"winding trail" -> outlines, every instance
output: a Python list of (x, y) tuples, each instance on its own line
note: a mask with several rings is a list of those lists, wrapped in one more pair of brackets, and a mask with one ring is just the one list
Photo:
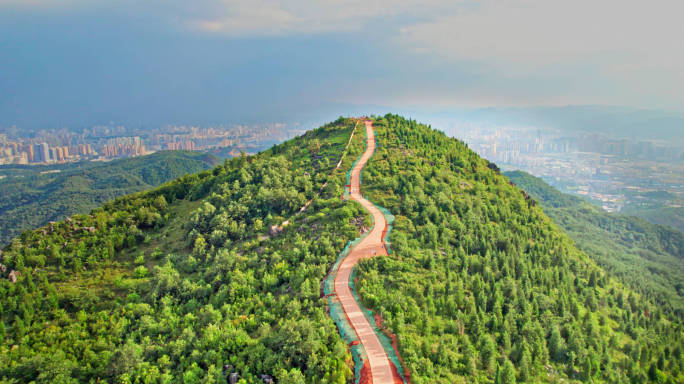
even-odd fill
[(375, 151), (375, 139), (372, 121), (364, 120), (367, 142), (365, 151), (352, 170), (350, 180), (350, 198), (360, 203), (373, 217), (374, 225), (371, 231), (360, 243), (350, 250), (349, 254), (342, 260), (334, 281), (334, 290), (350, 323), (357, 335), (367, 354), (370, 367), (371, 377), (370, 382), (374, 384), (392, 384), (402, 381), (398, 377), (388, 356), (368, 320), (355, 299), (350, 287), (350, 279), (352, 270), (359, 260), (378, 255), (388, 255), (382, 238), (387, 226), (385, 218), (381, 211), (360, 194), (360, 178), (362, 170)]

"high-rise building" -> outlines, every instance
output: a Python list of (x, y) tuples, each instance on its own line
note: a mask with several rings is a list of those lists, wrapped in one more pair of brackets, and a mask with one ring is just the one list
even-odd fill
[(65, 160), (64, 151), (62, 147), (56, 147), (56, 152), (57, 156), (56, 160), (60, 161), (64, 161)]
[(48, 144), (44, 142), (43, 143), (35, 144), (34, 146), (35, 156), (35, 160), (39, 162), (46, 162), (50, 160), (50, 149)]
[(26, 146), (26, 150), (28, 157), (28, 161), (30, 162), (34, 162), (34, 150), (33, 145), (29, 144), (27, 145)]

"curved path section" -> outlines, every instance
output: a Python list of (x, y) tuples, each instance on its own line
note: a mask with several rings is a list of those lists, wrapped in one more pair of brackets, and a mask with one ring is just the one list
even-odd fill
[(371, 383), (376, 384), (394, 384), (396, 379), (392, 363), (369, 322), (354, 297), (349, 284), (352, 270), (359, 260), (377, 255), (388, 255), (382, 237), (387, 224), (384, 216), (381, 211), (360, 194), (360, 181), (361, 171), (375, 151), (375, 141), (374, 132), (371, 120), (364, 120), (367, 137), (366, 150), (351, 172), (350, 185), (350, 198), (360, 203), (373, 217), (374, 225), (371, 231), (360, 243), (350, 250), (349, 254), (342, 260), (334, 281), (334, 291), (350, 323), (357, 335), (366, 352), (371, 374)]

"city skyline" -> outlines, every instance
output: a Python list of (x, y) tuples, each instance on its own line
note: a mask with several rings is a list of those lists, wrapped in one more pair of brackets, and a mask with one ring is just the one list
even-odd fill
[(296, 124), (270, 123), (271, 124), (210, 126), (206, 127), (192, 126), (165, 126), (153, 129), (130, 128), (119, 125), (115, 126), (95, 126), (88, 129), (73, 131), (66, 129), (56, 131), (42, 130), (23, 137), (18, 130), (12, 135), (0, 134), (0, 164), (18, 164), (22, 165), (35, 164), (62, 163), (86, 160), (106, 160), (124, 157), (134, 157), (153, 153), (157, 151), (168, 150), (214, 151), (220, 154), (224, 152), (226, 157), (245, 152), (255, 152), (289, 138), (302, 131)]

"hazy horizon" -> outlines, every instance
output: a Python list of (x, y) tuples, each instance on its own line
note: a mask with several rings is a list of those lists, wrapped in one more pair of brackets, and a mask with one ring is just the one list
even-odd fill
[(431, 1), (394, 3), (382, 1), (305, 2), (245, 1), (156, 2), (106, 1), (0, 0), (0, 126), (37, 127), (85, 126), (110, 122), (144, 124), (311, 120), (363, 111), (448, 111), (486, 107), (601, 105), (684, 113), (684, 54), (674, 37), (684, 35), (684, 26), (677, 19), (683, 6), (674, 1), (644, 2), (563, 2), (532, 0), (517, 2)]

